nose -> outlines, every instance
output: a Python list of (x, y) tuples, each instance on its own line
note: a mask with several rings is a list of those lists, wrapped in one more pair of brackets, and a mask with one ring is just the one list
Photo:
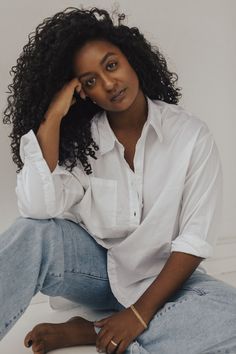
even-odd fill
[(111, 91), (113, 90), (115, 85), (115, 81), (114, 78), (113, 78), (108, 75), (104, 75), (102, 79), (104, 88), (106, 89), (104, 90)]

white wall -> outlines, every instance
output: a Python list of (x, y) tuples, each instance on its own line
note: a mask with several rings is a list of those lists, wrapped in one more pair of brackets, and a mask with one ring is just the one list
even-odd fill
[[(236, 236), (236, 161), (235, 157), (236, 147), (235, 133), (236, 129), (235, 106), (234, 98), (235, 94), (236, 70), (235, 66), (236, 58), (235, 23), (236, 25), (236, 2), (232, 0), (181, 0), (177, 1), (169, 0), (152, 0), (146, 1), (128, 0), (120, 0), (117, 4), (128, 16), (126, 24), (139, 27), (149, 40), (160, 47), (167, 59), (171, 70), (175, 70), (179, 76), (179, 83), (182, 87), (183, 98), (180, 103), (188, 110), (196, 114), (207, 123), (214, 136), (220, 151), (224, 174), (224, 201), (221, 239), (227, 239), (227, 242), (236, 242)], [(15, 65), (22, 48), (28, 41), (28, 34), (44, 19), (69, 6), (96, 6), (111, 9), (115, 3), (108, 0), (86, 1), (52, 0), (39, 2), (30, 0), (23, 0), (19, 2), (15, 0), (6, 2), (0, 4), (0, 35), (1, 45), (0, 68), (1, 72), (0, 89), (0, 108), (2, 113), (5, 106), (7, 86), (11, 81), (9, 73), (11, 66)], [(1, 164), (0, 177), (0, 232), (4, 231), (18, 215), (15, 192), (16, 176), (15, 172), (16, 168), (11, 158), (9, 133), (11, 129), (0, 122), (0, 160)]]

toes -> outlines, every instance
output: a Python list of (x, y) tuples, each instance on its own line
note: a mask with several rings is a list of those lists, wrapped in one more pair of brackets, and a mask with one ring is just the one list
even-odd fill
[(45, 354), (44, 346), (44, 342), (42, 341), (34, 341), (32, 345), (32, 350), (34, 354)]
[(28, 348), (32, 345), (32, 336), (31, 338), (32, 334), (32, 331), (30, 331), (25, 337), (24, 341), (24, 345)]

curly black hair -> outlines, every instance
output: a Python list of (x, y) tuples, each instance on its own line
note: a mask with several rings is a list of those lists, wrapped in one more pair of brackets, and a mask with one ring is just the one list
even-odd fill
[[(181, 96), (180, 88), (176, 87), (178, 75), (168, 70), (166, 60), (157, 47), (152, 45), (136, 27), (128, 27), (120, 22), (125, 18), (125, 14), (118, 14), (118, 24), (114, 24), (114, 21), (106, 10), (93, 7), (89, 9), (68, 7), (63, 11), (56, 13), (53, 17), (49, 17), (36, 27), (35, 32), (30, 32), (28, 43), (23, 47), (23, 51), (17, 60), (17, 64), (11, 68), (10, 73), (13, 77), (13, 83), (8, 85), (9, 93), (3, 119), (4, 124), (13, 124), (13, 129), (9, 136), (12, 140), (11, 144), (12, 158), (18, 169), (17, 174), (23, 166), (19, 153), (20, 138), (31, 129), (36, 134), (41, 122), (45, 120), (44, 116), (53, 97), (63, 86), (67, 82), (74, 78), (72, 63), (74, 53), (87, 42), (94, 39), (103, 39), (118, 47), (125, 56), (136, 73), (143, 93), (151, 99), (158, 99), (168, 103), (177, 104)], [(94, 115), (103, 109), (90, 100), (85, 101), (78, 97), (76, 103), (72, 105), (65, 117), (62, 119), (60, 128), (59, 165), (71, 171), (80, 161), (87, 175), (91, 173), (91, 166), (88, 161), (88, 155), (96, 159), (95, 153), (99, 148), (92, 138), (91, 131), (91, 121)]]

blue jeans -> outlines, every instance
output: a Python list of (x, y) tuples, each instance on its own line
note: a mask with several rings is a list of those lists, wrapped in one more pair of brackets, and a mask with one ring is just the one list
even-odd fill
[[(96, 310), (111, 310), (118, 311), (124, 308), (117, 300), (112, 293), (107, 274), (106, 256), (108, 251), (101, 246), (82, 228), (77, 224), (69, 220), (54, 218), (41, 220), (19, 217), (14, 222), (7, 230), (0, 235), (0, 340), (8, 332), (24, 312), (35, 294), (40, 291), (48, 296), (61, 296), (68, 299)], [(134, 340), (127, 349), (126, 353), (148, 354), (195, 354), (236, 353), (236, 288), (229, 285), (207, 274), (195, 271), (192, 275), (184, 284), (153, 317), (147, 329)], [(95, 327), (96, 332), (100, 332), (100, 328)]]

